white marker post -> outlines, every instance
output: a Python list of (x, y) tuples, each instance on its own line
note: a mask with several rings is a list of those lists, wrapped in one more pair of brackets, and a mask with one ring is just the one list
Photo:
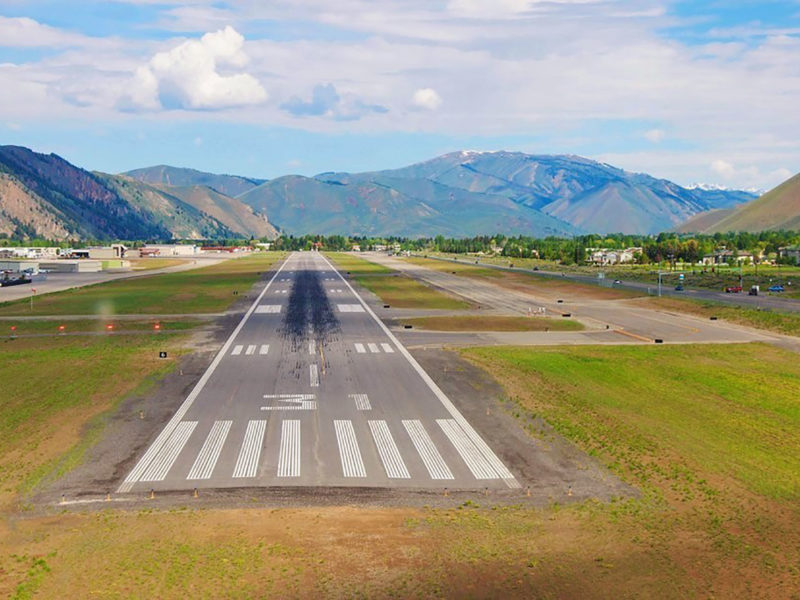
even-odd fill
[(31, 313), (33, 310), (33, 299), (36, 292), (36, 290), (35, 288), (31, 288), (32, 296), (31, 294), (30, 301), (30, 307)]

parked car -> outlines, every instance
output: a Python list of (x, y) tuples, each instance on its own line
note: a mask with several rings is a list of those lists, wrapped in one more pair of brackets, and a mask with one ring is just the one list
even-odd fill
[(769, 293), (770, 292), (776, 292), (781, 293), (779, 292), (784, 292), (784, 287), (781, 285), (773, 285), (768, 288)]
[(622, 281), (618, 279), (614, 280), (614, 285), (618, 285), (622, 284)]
[(684, 291), (684, 287), (683, 284), (679, 284), (674, 287), (675, 291)]
[(725, 288), (725, 293), (741, 293), (742, 291), (742, 287), (740, 286), (729, 286)]
[(759, 295), (760, 287), (757, 285), (753, 285), (750, 289), (748, 293), (751, 296), (757, 296)]

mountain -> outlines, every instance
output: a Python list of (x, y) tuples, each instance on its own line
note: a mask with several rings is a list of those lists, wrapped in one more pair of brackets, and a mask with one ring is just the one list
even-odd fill
[[(73, 165), (55, 154), (40, 154), (19, 146), (0, 146), (0, 235), (25, 237), (41, 236), (50, 239), (89, 239), (168, 240), (176, 238), (209, 239), (247, 235), (273, 230), (248, 208), (235, 200), (209, 190), (209, 201), (200, 202), (198, 207), (174, 194), (126, 177), (89, 172)], [(209, 202), (218, 202), (219, 208), (208, 206)], [(233, 213), (223, 218), (221, 213)]]
[(351, 179), (346, 182), (298, 176), (286, 176), (271, 180), (240, 196), (240, 200), (258, 211), (265, 211), (273, 222), (285, 233), (300, 234), (312, 232), (322, 234), (421, 236), (471, 236), (490, 231), (541, 236), (574, 234), (578, 231), (569, 224), (515, 203), (504, 196), (473, 192), (443, 185), (426, 179), (396, 179), (376, 176)]
[(236, 197), (265, 182), (265, 180), (248, 178), (239, 176), (213, 174), (187, 168), (181, 168), (161, 165), (129, 171), (123, 174), (140, 181), (150, 184), (179, 187), (205, 186), (229, 197)]
[(277, 232), (264, 215), (256, 214), (251, 207), (236, 199), (203, 185), (192, 185), (194, 186), (180, 187), (154, 186), (164, 193), (176, 197), (200, 211), (212, 217), (233, 231), (258, 238), (267, 237), (277, 237)]
[(241, 195), (240, 199), (257, 210), (267, 212), (274, 223), (287, 232), (386, 234), (421, 236), (441, 234), (455, 236), (480, 234), (489, 232), (535, 235), (559, 235), (589, 232), (655, 233), (673, 228), (695, 214), (712, 209), (725, 208), (750, 200), (755, 196), (747, 192), (712, 189), (687, 189), (665, 180), (628, 172), (603, 163), (575, 156), (528, 155), (516, 152), (483, 152), (461, 151), (399, 169), (364, 173), (323, 173), (311, 178), (292, 176), (269, 181)]
[(679, 231), (705, 233), (736, 231), (744, 231), (755, 232), (769, 230), (800, 230), (800, 173), (758, 198), (738, 207), (731, 211), (720, 211), (700, 215), (680, 226)]

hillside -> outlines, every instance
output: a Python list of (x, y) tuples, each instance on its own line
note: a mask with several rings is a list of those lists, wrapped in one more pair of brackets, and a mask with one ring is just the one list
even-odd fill
[(199, 185), (179, 187), (155, 186), (164, 193), (174, 196), (203, 213), (212, 217), (233, 231), (242, 234), (259, 238), (266, 237), (274, 238), (277, 234), (275, 228), (271, 225), (265, 216), (256, 214), (251, 207), (234, 198), (218, 192), (210, 187)]
[(150, 184), (177, 187), (205, 186), (227, 196), (236, 197), (263, 183), (264, 180), (254, 179), (232, 175), (221, 175), (209, 173), (187, 168), (181, 168), (161, 165), (129, 171), (123, 174), (134, 179)]
[(712, 213), (681, 225), (680, 231), (710, 233), (734, 231), (746, 231), (755, 232), (769, 230), (800, 230), (800, 173), (760, 197), (729, 212)]
[(474, 193), (423, 179), (395, 179), (378, 177), (345, 183), (298, 176), (287, 176), (268, 181), (238, 198), (258, 211), (265, 211), (273, 222), (286, 233), (299, 234), (311, 232), (323, 234), (342, 233), (364, 235), (433, 236), (440, 234), (448, 236), (471, 236), (489, 231), (542, 236), (574, 234), (577, 230), (568, 224), (520, 205), (502, 196)]
[(508, 234), (557, 235), (591, 232), (654, 233), (670, 229), (703, 211), (732, 206), (754, 198), (747, 192), (720, 190), (688, 189), (665, 180), (627, 172), (609, 165), (576, 156), (536, 156), (513, 152), (464, 152), (452, 153), (399, 169), (364, 173), (323, 173), (311, 178), (292, 176), (269, 181), (241, 195), (240, 199), (258, 210), (267, 212), (276, 224), (288, 232), (387, 234), (418, 236), (439, 234), (455, 236), (495, 232)]
[(274, 231), (265, 218), (255, 215), (250, 208), (213, 190), (188, 192), (186, 201), (177, 194), (126, 177), (89, 172), (73, 165), (57, 155), (44, 155), (18, 146), (0, 146), (0, 234), (19, 237), (44, 237), (50, 239), (121, 239), (168, 240), (176, 238), (203, 239), (257, 235), (273, 235)]

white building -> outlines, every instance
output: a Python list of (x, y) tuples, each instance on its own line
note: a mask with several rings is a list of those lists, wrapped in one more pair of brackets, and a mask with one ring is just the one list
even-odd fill
[(162, 257), (169, 256), (176, 256), (180, 257), (185, 256), (193, 256), (198, 254), (202, 251), (199, 246), (187, 244), (167, 244), (163, 245), (149, 244), (142, 249), (150, 251), (158, 250), (158, 256)]

